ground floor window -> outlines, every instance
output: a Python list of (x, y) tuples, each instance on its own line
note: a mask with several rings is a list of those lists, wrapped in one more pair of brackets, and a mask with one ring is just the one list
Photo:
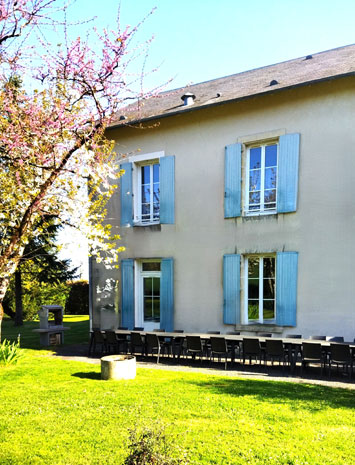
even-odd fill
[(276, 318), (276, 260), (275, 256), (246, 256), (244, 261), (245, 277), (245, 321), (252, 323), (267, 323), (274, 322)]
[(136, 326), (144, 327), (145, 330), (152, 330), (160, 327), (160, 291), (161, 269), (161, 262), (150, 260), (148, 261), (141, 261), (137, 262), (136, 287)]

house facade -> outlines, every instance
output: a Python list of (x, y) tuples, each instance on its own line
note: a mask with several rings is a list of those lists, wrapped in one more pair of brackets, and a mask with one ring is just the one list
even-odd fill
[(109, 130), (109, 137), (117, 141), (117, 152), (128, 154), (118, 160), (125, 172), (108, 208), (108, 220), (121, 236), (120, 246), (124, 245), (118, 270), (107, 270), (92, 260), (90, 268), (92, 326), (107, 329), (123, 326), (204, 332), (210, 330), (230, 331), (239, 330), (244, 335), (267, 331), (282, 336), (289, 334), (343, 336), (347, 341), (355, 338), (355, 135), (355, 46), (348, 46), (166, 93), (141, 105), (127, 108)]

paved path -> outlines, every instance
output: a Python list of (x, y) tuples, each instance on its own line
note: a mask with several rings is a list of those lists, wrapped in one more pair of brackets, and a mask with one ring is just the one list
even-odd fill
[[(158, 365), (152, 361), (137, 361), (137, 367), (142, 368), (187, 372), (202, 373), (212, 375), (232, 377), (237, 377), (249, 379), (260, 379), (267, 380), (291, 382), (303, 384), (314, 384), (347, 389), (355, 390), (355, 380), (353, 375), (352, 382), (349, 382), (348, 377), (343, 377), (339, 376), (329, 381), (327, 377), (319, 378), (319, 368), (315, 369), (307, 369), (306, 375), (302, 377), (288, 375), (287, 367), (284, 372), (276, 367), (267, 367), (266, 369), (262, 366), (254, 365), (239, 369), (240, 365), (237, 365), (236, 369), (228, 370), (224, 370), (222, 364), (219, 370), (217, 362), (210, 368), (209, 363), (204, 362), (203, 366), (198, 366), (199, 361), (192, 365), (185, 361), (181, 364), (177, 364), (171, 359), (164, 358), (160, 364)], [(100, 365), (100, 356), (87, 356), (88, 347), (85, 343), (76, 345), (64, 346), (58, 347), (57, 351), (53, 356), (66, 360), (76, 361)]]

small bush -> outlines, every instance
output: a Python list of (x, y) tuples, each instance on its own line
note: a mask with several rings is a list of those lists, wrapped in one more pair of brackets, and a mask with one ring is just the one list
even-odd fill
[[(130, 430), (130, 442), (128, 447), (130, 451), (129, 455), (125, 460), (123, 465), (187, 465), (189, 462), (183, 453), (176, 448), (172, 446), (172, 438), (167, 436), (162, 428), (158, 426), (155, 428), (148, 427), (138, 430)], [(177, 453), (179, 453), (180, 457), (176, 457)]]
[(88, 282), (84, 280), (76, 281), (69, 283), (70, 290), (65, 306), (65, 313), (72, 315), (85, 315), (89, 314), (89, 286)]
[(6, 365), (16, 364), (23, 355), (23, 351), (20, 348), (20, 339), (18, 336), (17, 342), (11, 342), (5, 339), (0, 344), (0, 365)]

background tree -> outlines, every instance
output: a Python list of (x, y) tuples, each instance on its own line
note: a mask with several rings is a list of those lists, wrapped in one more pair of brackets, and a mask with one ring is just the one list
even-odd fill
[[(26, 318), (32, 318), (37, 312), (40, 306), (46, 303), (63, 303), (67, 300), (62, 298), (68, 296), (69, 290), (58, 284), (64, 284), (77, 277), (77, 269), (71, 269), (70, 260), (62, 260), (58, 258), (59, 248), (56, 241), (57, 235), (61, 227), (56, 221), (56, 218), (40, 218), (42, 233), (31, 239), (25, 248), (14, 275), (10, 282), (9, 291), (4, 301), (4, 312), (14, 319), (15, 325), (19, 326), (23, 324), (23, 292), (26, 297), (25, 314)], [(58, 297), (58, 290), (63, 295)], [(52, 289), (53, 295), (48, 295)]]
[[(0, 333), (1, 338), (2, 303), (10, 281), (29, 241), (41, 232), (39, 218), (47, 215), (56, 216), (80, 229), (88, 237), (90, 252), (108, 265), (114, 265), (117, 261), (117, 254), (122, 248), (117, 247), (116, 240), (120, 237), (111, 231), (111, 226), (104, 222), (106, 203), (116, 186), (112, 183), (121, 173), (114, 164), (113, 143), (105, 138), (105, 129), (120, 106), (129, 99), (146, 97), (153, 95), (142, 90), (138, 94), (132, 90), (129, 69), (139, 50), (128, 51), (138, 27), (121, 29), (118, 22), (116, 31), (96, 32), (96, 48), (89, 48), (89, 37), (84, 41), (79, 37), (72, 42), (68, 40), (67, 28), (64, 23), (64, 39), (61, 45), (53, 47), (39, 34), (37, 39), (43, 45), (34, 49), (29, 61), (29, 50), (24, 48), (30, 39), (45, 24), (58, 29), (59, 23), (55, 21), (55, 6), (63, 4), (54, 0), (0, 0), (0, 57), (3, 87), (0, 91), (0, 219)], [(24, 82), (30, 82), (32, 91), (26, 91), (14, 84), (10, 78), (15, 75), (24, 76)], [(89, 195), (77, 195), (83, 190), (83, 179), (87, 180)]]

